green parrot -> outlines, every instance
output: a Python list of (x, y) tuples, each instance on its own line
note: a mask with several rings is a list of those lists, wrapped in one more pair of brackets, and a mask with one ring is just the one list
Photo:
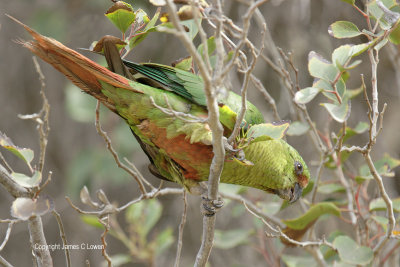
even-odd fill
[[(76, 85), (124, 119), (150, 160), (149, 170), (157, 177), (180, 184), (192, 193), (199, 187), (199, 183), (208, 179), (213, 154), (211, 130), (205, 120), (208, 116), (202, 78), (190, 72), (168, 66), (150, 63), (140, 64), (124, 61), (124, 68), (115, 45), (106, 45), (112, 42), (112, 37), (105, 38), (103, 48), (110, 69), (101, 66), (55, 40), (41, 35), (18, 21), (35, 39), (22, 44), (28, 49), (61, 72)], [(225, 161), (220, 182), (248, 186), (275, 194), (284, 199), (293, 202), (297, 200), (308, 183), (310, 174), (306, 164), (297, 151), (282, 139), (275, 139), (263, 134), (262, 130), (265, 125), (262, 114), (254, 105), (248, 102), (248, 108), (242, 126), (241, 132), (234, 145), (245, 158), (229, 153)], [(233, 129), (237, 115), (241, 107), (241, 97), (231, 91), (226, 98), (219, 100), (220, 121), (224, 128), (224, 136), (229, 136)]]

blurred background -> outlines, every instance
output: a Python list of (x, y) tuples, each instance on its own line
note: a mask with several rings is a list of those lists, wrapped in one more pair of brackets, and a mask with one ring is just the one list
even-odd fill
[[(85, 184), (94, 197), (97, 189), (103, 189), (110, 200), (120, 206), (138, 196), (139, 192), (135, 181), (117, 167), (94, 126), (94, 114), (95, 102), (75, 87), (55, 69), (39, 60), (46, 82), (46, 94), (51, 105), (50, 118), (51, 129), (46, 157), (45, 172), (53, 171), (52, 182), (45, 188), (45, 193), (53, 198), (64, 223), (68, 242), (72, 244), (101, 244), (100, 237), (102, 231), (82, 222), (77, 212), (68, 205), (64, 196), (69, 196), (77, 205), (86, 209), (79, 201), (79, 192)], [(22, 28), (3, 14), (10, 14), (44, 35), (52, 37), (73, 49), (88, 48), (92, 42), (107, 34), (121, 36), (118, 31), (103, 14), (112, 3), (108, 0), (51, 0), (25, 0), (7, 1), (1, 0), (0, 8), (0, 130), (12, 139), (17, 146), (32, 148), (38, 154), (39, 150), (37, 129), (34, 122), (20, 120), (16, 115), (36, 113), (41, 109), (40, 83), (32, 61), (32, 54), (14, 41), (29, 38)], [(328, 26), (336, 20), (351, 20), (361, 28), (366, 28), (365, 21), (357, 11), (340, 0), (271, 0), (261, 7), (276, 45), (286, 52), (292, 51), (295, 65), (299, 68), (300, 87), (304, 88), (313, 85), (307, 69), (307, 56), (310, 51), (315, 51), (329, 59), (333, 50), (340, 45), (350, 42), (361, 43), (364, 39), (338, 40), (328, 35)], [(380, 107), (386, 102), (388, 106), (384, 120), (384, 129), (373, 151), (372, 158), (377, 159), (388, 153), (397, 159), (400, 155), (400, 109), (399, 102), (400, 88), (392, 62), (393, 55), (386, 47), (381, 52), (378, 77)], [(103, 128), (108, 132), (118, 153), (134, 162), (144, 176), (156, 186), (160, 182), (147, 171), (148, 160), (131, 134), (129, 128), (115, 115), (104, 109), (101, 115)], [(281, 249), (274, 239), (264, 239), (262, 228), (255, 228), (262, 229), (252, 235), (248, 245), (240, 245), (230, 250), (214, 248), (210, 260), (211, 266), (266, 266), (268, 262), (260, 251), (260, 247), (273, 245)], [(153, 62), (167, 64), (187, 55), (183, 47), (172, 35), (156, 33), (150, 34), (127, 58), (137, 62)], [(166, 229), (171, 229), (174, 242), (157, 255), (154, 266), (172, 266), (175, 259), (177, 234), (183, 208), (182, 197), (173, 195), (159, 198), (162, 205), (161, 218), (149, 234), (149, 240)], [(184, 234), (181, 266), (192, 266), (201, 241), (202, 217), (199, 211), (199, 197), (188, 196), (189, 208)], [(0, 254), (15, 266), (31, 266), (31, 259), (27, 226), (24, 222), (14, 226), (10, 239)], [(255, 73), (276, 101), (281, 119), (292, 119), (287, 91), (281, 87), (279, 78), (263, 61), (259, 59)], [(229, 202), (217, 216), (217, 229), (227, 230), (239, 228), (254, 231), (253, 218)], [(307, 135), (297, 137), (288, 137), (288, 142), (300, 151), (315, 177), (318, 156)], [(100, 266), (104, 260), (100, 250), (71, 250), (73, 266), (82, 266), (87, 258), (93, 266)], [(352, 112), (348, 124), (352, 128), (360, 121), (367, 121), (365, 101), (361, 95), (352, 101)], [(42, 218), (48, 245), (61, 243), (57, 224), (53, 216), (47, 215)], [(319, 104), (320, 98), (308, 104), (311, 117), (322, 131), (325, 127), (328, 114)], [(362, 55), (363, 63), (352, 74), (348, 87), (355, 89), (360, 86), (359, 74), (364, 73), (367, 82), (371, 78), (367, 55)], [(248, 99), (259, 107), (268, 121), (273, 120), (272, 112), (260, 93), (251, 86)], [(227, 15), (239, 24), (247, 7), (235, 1), (225, 1), (224, 9)], [(9, 211), (13, 198), (0, 186), (0, 219), (11, 218)], [(108, 235), (108, 254), (113, 255), (127, 253), (127, 248), (118, 240)], [(15, 171), (28, 172), (17, 158), (2, 149), (1, 151)], [(394, 198), (400, 194), (400, 184), (397, 177), (388, 180), (389, 195)], [(249, 190), (248, 199), (268, 201), (276, 198), (256, 190)], [(146, 1), (129, 1), (136, 8), (143, 8), (151, 17), (157, 10)], [(64, 266), (64, 255), (62, 250), (55, 250), (52, 254), (55, 266)], [(258, 45), (260, 29), (253, 22), (249, 37)], [(277, 216), (281, 218), (292, 218), (299, 204), (297, 203)], [(238, 91), (242, 77), (232, 72), (231, 81), (233, 90)], [(363, 159), (357, 154), (350, 157), (351, 163), (357, 170)], [(333, 220), (316, 228), (322, 233), (328, 228), (338, 227)], [(363, 145), (367, 140), (367, 133), (358, 138), (351, 140), (352, 144)], [(119, 214), (118, 219), (125, 230), (129, 232), (124, 214)], [(87, 56), (103, 64), (104, 60), (99, 56), (82, 51)], [(0, 223), (0, 241), (4, 238), (7, 225)], [(146, 266), (149, 264), (137, 261), (123, 266)], [(332, 179), (332, 172), (325, 170), (322, 179)], [(340, 125), (332, 121), (332, 130), (338, 131)], [(377, 190), (370, 186), (371, 194), (377, 196)], [(265, 47), (265, 53), (269, 54), (270, 48)], [(170, 182), (167, 186), (178, 187)]]

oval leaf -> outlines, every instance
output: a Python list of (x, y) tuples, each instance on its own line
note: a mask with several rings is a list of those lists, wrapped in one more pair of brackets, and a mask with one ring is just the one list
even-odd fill
[(306, 213), (299, 217), (294, 219), (287, 220), (283, 220), (283, 223), (287, 225), (288, 227), (296, 230), (300, 230), (305, 228), (308, 224), (317, 219), (322, 215), (327, 214), (331, 214), (339, 217), (341, 215), (340, 211), (338, 207), (332, 203), (324, 202), (323, 202), (312, 206)]
[(287, 135), (292, 136), (299, 136), (304, 134), (309, 130), (310, 126), (306, 123), (298, 121), (294, 121), (296, 122), (291, 123), (287, 132)]
[(347, 119), (350, 114), (351, 106), (351, 102), (346, 100), (347, 99), (343, 99), (342, 102), (342, 104), (337, 105), (339, 104), (324, 103), (320, 105), (324, 106), (329, 113), (332, 117), (335, 120), (340, 123), (342, 123), (347, 120)]
[(25, 161), (29, 168), (32, 170), (32, 168), (30, 164), (34, 157), (34, 153), (33, 150), (25, 148), (20, 148), (14, 145), (11, 139), (9, 138), (4, 134), (0, 132), (0, 145), (21, 159)]
[[(386, 204), (382, 198), (379, 198), (372, 200), (369, 205), (369, 210), (372, 211), (379, 211), (386, 210), (387, 208)], [(395, 198), (397, 199), (392, 199), (393, 209), (396, 212), (400, 212), (400, 198)]]
[(26, 220), (33, 216), (40, 216), (46, 214), (54, 209), (54, 203), (52, 199), (47, 196), (42, 195), (36, 199), (24, 198), (18, 198), (13, 201), (11, 208), (11, 215), (16, 218)]
[(332, 36), (336, 38), (350, 38), (355, 37), (361, 35), (361, 33), (357, 26), (353, 23), (348, 21), (337, 21), (330, 25), (328, 29), (328, 33)]
[(339, 71), (334, 65), (317, 53), (313, 51), (311, 51), (308, 56), (308, 69), (311, 76), (329, 81), (334, 81), (334, 80), (336, 76)]
[(368, 247), (360, 246), (349, 237), (341, 235), (335, 238), (333, 245), (337, 249), (340, 259), (347, 263), (357, 265), (365, 265), (371, 262), (373, 258), (373, 251)]
[(294, 99), (296, 103), (301, 104), (305, 104), (311, 101), (321, 90), (318, 88), (310, 87), (308, 87), (296, 92)]
[(39, 185), (42, 179), (42, 176), (40, 172), (36, 171), (35, 171), (34, 175), (31, 177), (21, 173), (14, 173), (16, 172), (11, 173), (11, 175), (14, 181), (20, 185), (24, 187), (31, 188), (35, 187)]
[(331, 194), (337, 192), (345, 192), (345, 188), (342, 185), (338, 184), (323, 184), (325, 185), (320, 185), (318, 188), (318, 193), (327, 194)]
[(281, 258), (284, 263), (289, 267), (317, 267), (318, 265), (314, 258), (313, 258), (310, 256), (306, 257), (302, 256), (298, 256), (288, 255), (283, 254)]
[(248, 130), (247, 135), (250, 138), (254, 138), (253, 142), (255, 142), (270, 139), (281, 139), (285, 134), (289, 126), (289, 122), (285, 121), (281, 121), (283, 122), (273, 123), (268, 123), (258, 124), (253, 126)]
[(226, 230), (228, 231), (215, 230), (215, 236), (214, 243), (215, 247), (222, 249), (230, 249), (235, 247), (241, 244), (244, 244), (248, 242), (248, 240), (249, 236), (254, 232), (251, 230), (240, 229), (237, 229), (233, 230)]
[(117, 1), (113, 6), (109, 8), (105, 14), (106, 17), (123, 33), (125, 33), (129, 27), (135, 20), (136, 15), (133, 11), (132, 7), (128, 4), (121, 1)]

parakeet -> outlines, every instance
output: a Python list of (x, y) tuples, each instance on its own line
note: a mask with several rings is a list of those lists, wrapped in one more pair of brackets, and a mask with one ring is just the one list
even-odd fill
[[(128, 71), (117, 63), (113, 62), (106, 56), (110, 69), (103, 67), (57, 41), (41, 35), (18, 21), (35, 39), (28, 42), (23, 42), (24, 46), (58, 70), (85, 92), (99, 100), (104, 105), (124, 119), (150, 160), (149, 170), (157, 177), (181, 184), (189, 191), (198, 186), (199, 182), (207, 180), (213, 155), (211, 131), (206, 121), (207, 115), (206, 99), (203, 90), (203, 79), (194, 73), (164, 65), (148, 63), (140, 64), (124, 61)], [(310, 174), (306, 164), (297, 151), (282, 139), (275, 139), (265, 135), (251, 136), (253, 126), (262, 127), (264, 120), (262, 115), (256, 107), (249, 103), (240, 134), (236, 141), (237, 146), (244, 154), (245, 159), (238, 159), (234, 155), (226, 158), (220, 182), (253, 187), (277, 195), (291, 202), (295, 201), (301, 196), (303, 188), (308, 184)], [(241, 97), (231, 91), (227, 97), (219, 100), (220, 121), (224, 128), (224, 137), (230, 135), (241, 107)]]

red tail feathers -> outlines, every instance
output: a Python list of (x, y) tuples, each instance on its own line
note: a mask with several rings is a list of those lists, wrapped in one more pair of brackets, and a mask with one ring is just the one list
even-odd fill
[(113, 86), (130, 90), (135, 91), (129, 84), (129, 80), (121, 76), (114, 73), (77, 52), (65, 46), (59, 42), (51, 38), (43, 36), (16, 19), (10, 16), (8, 16), (16, 22), (24, 27), (26, 30), (35, 40), (21, 43), (35, 54), (51, 65), (62, 73), (76, 85), (87, 93), (95, 97), (108, 107), (113, 110), (115, 109), (113, 104), (108, 102), (107, 98), (102, 94), (100, 81), (104, 82)]

